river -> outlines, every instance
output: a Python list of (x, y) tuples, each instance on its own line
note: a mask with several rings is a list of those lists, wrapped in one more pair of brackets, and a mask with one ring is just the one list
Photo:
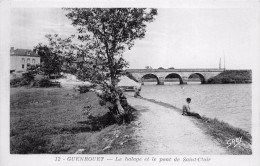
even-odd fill
[(200, 115), (204, 115), (211, 118), (216, 118), (232, 125), (233, 126), (238, 127), (247, 131), (251, 133), (251, 116), (252, 112), (251, 105), (252, 98), (251, 89), (251, 84), (195, 84), (181, 85), (174, 83), (167, 83), (164, 85), (156, 85), (153, 83), (146, 83), (142, 87), (141, 95), (146, 98), (153, 99), (167, 103), (175, 106), (181, 109), (187, 97), (189, 97), (192, 99), (190, 106), (192, 111), (199, 113)]

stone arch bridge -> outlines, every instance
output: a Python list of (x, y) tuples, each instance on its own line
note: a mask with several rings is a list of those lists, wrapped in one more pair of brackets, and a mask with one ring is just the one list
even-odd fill
[(163, 85), (166, 78), (171, 77), (169, 76), (174, 76), (175, 78), (179, 78), (180, 82), (180, 84), (187, 84), (187, 82), (190, 76), (195, 74), (199, 76), (202, 84), (205, 84), (211, 78), (218, 75), (219, 74), (225, 70), (223, 69), (128, 69), (127, 68), (126, 73), (130, 73), (138, 82), (142, 82), (142, 78), (146, 75), (153, 75), (157, 80), (158, 85)]

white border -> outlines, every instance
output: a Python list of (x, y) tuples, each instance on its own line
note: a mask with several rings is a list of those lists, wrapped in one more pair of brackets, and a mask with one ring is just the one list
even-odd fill
[[(100, 162), (69, 162), (63, 161), (58, 163), (54, 161), (55, 157), (59, 156), (63, 158), (81, 156), (83, 155), (10, 155), (10, 149), (9, 151), (10, 141), (9, 135), (10, 131), (9, 103), (10, 99), (9, 84), (9, 61), (10, 37), (9, 26), (10, 8), (19, 7), (35, 8), (60, 7), (145, 7), (168, 8), (257, 8), (259, 11), (259, 1), (255, 0), (177, 0), (173, 1), (167, 0), (141, 0), (105, 0), (72, 1), (57, 0), (59, 1), (22, 1), (19, 0), (15, 1), (0, 1), (0, 54), (1, 58), (0, 71), (0, 90), (1, 94), (0, 99), (0, 145), (0, 166), (19, 165), (27, 166), (32, 165), (101, 165), (214, 165), (219, 166), (230, 165), (245, 166), (247, 165), (256, 166), (260, 165), (259, 157), (260, 155), (259, 133), (260, 121), (259, 122), (260, 116), (259, 104), (260, 98), (259, 78), (260, 64), (260, 60), (259, 56), (255, 56), (254, 63), (252, 66), (253, 75), (252, 94), (252, 117), (253, 155), (246, 156), (240, 155), (237, 156), (233, 155), (226, 155), (202, 156), (211, 158), (211, 162), (203, 163), (166, 163), (162, 164), (151, 162), (116, 162), (112, 161)], [(118, 155), (86, 155), (89, 156), (104, 156), (108, 158), (114, 158)], [(259, 32), (255, 35), (258, 40), (258, 43), (260, 47)], [(171, 155), (172, 158), (177, 157), (181, 158), (184, 156), (175, 155)], [(134, 155), (134, 157), (153, 157), (151, 156), (146, 156)], [(256, 25), (260, 31), (259, 19)], [(126, 155), (120, 155), (120, 157), (124, 157)], [(161, 156), (153, 156), (157, 158)]]

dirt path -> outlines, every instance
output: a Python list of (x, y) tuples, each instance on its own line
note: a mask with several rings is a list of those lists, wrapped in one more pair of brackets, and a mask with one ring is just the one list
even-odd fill
[(173, 109), (167, 108), (145, 100), (135, 98), (131, 96), (127, 95), (129, 104), (139, 111), (140, 114), (137, 121), (136, 134), (137, 140), (141, 143), (140, 150), (140, 154), (158, 154), (163, 155), (167, 154), (170, 155), (174, 154), (181, 155), (198, 155), (227, 154), (226, 150), (222, 147), (215, 141), (211, 137), (207, 135), (192, 122), (188, 117), (180, 115), (178, 112)]

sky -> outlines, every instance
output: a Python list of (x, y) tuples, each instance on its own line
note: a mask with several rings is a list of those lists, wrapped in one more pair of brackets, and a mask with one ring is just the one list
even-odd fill
[[(258, 56), (258, 43), (256, 35), (258, 34), (258, 12), (256, 8), (164, 8), (158, 8), (158, 14), (155, 18), (154, 22), (147, 24), (147, 30), (145, 38), (136, 41), (132, 49), (125, 52), (124, 57), (130, 64), (129, 68), (136, 69), (142, 69), (146, 66), (150, 66), (155, 69), (160, 67), (167, 68), (171, 67), (178, 68), (218, 68), (220, 59), (223, 67), (225, 56), (225, 65), (227, 69), (251, 69), (255, 56)], [(45, 35), (57, 33), (65, 37), (75, 33), (76, 29), (71, 25), (71, 21), (65, 16), (66, 11), (59, 8), (12, 8), (11, 13), (11, 46), (17, 48), (22, 48), (31, 49), (39, 43), (46, 43)]]

